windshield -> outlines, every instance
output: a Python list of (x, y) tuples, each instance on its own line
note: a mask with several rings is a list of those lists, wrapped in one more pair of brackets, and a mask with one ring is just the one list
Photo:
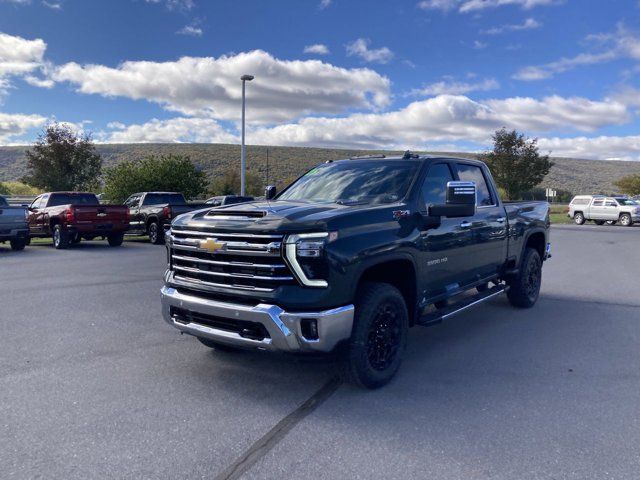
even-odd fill
[(404, 197), (418, 169), (418, 162), (412, 161), (353, 161), (324, 164), (313, 169), (308, 172), (277, 197), (278, 200), (295, 200), (338, 203), (344, 204), (383, 203), (396, 202)]
[(631, 206), (638, 205), (638, 202), (634, 200), (630, 199), (620, 198), (616, 198), (617, 202), (621, 205), (626, 206)]
[(99, 201), (95, 195), (90, 193), (77, 193), (79, 194), (71, 193), (62, 193), (58, 194), (52, 194), (49, 201), (48, 206), (50, 207), (54, 206), (69, 205), (98, 205)]

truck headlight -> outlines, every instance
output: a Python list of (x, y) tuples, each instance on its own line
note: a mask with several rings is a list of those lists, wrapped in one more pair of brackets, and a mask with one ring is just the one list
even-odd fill
[(285, 254), (286, 258), (298, 280), (304, 285), (310, 287), (318, 287), (322, 288), (328, 286), (327, 279), (328, 268), (324, 252), (326, 244), (337, 239), (337, 233), (333, 232), (320, 232), (318, 233), (306, 233), (290, 235), (285, 239)]

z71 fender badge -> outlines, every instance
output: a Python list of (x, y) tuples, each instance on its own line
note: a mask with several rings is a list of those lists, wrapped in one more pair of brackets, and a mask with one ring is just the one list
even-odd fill
[(410, 216), (410, 211), (408, 210), (396, 210), (392, 212), (393, 217), (395, 220), (399, 220)]

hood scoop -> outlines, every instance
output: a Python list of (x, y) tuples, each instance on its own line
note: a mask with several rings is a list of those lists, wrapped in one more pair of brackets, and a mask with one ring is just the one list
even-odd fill
[(209, 218), (224, 220), (252, 220), (262, 218), (267, 214), (267, 212), (261, 211), (250, 211), (217, 209), (212, 209), (206, 216)]

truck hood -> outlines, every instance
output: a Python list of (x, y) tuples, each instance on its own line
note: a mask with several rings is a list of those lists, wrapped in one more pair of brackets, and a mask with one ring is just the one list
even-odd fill
[[(231, 231), (280, 232), (287, 233), (309, 231), (325, 231), (335, 228), (339, 228), (353, 216), (357, 215), (358, 223), (380, 221), (380, 214), (392, 221), (391, 211), (399, 209), (402, 204), (368, 205), (341, 205), (333, 203), (317, 203), (297, 201), (279, 201), (257, 201), (200, 210), (181, 215), (174, 220), (173, 226), (187, 226), (191, 228), (203, 227)], [(370, 211), (371, 217), (365, 213)]]

